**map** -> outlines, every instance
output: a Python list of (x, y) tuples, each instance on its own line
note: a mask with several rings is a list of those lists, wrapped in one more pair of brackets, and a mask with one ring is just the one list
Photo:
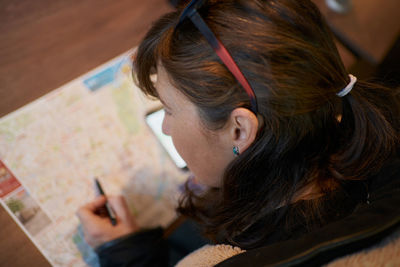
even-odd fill
[(133, 213), (141, 227), (166, 226), (174, 220), (176, 216), (174, 210), (179, 193), (179, 187), (186, 179), (189, 174), (177, 168), (159, 143), (145, 122), (145, 114), (161, 106), (159, 102), (148, 100), (132, 82), (130, 51), (59, 88), (14, 112), (0, 119), (0, 202), (53, 266), (96, 266), (95, 256), (86, 245), (75, 213), (80, 206), (94, 198), (95, 194), (93, 180), (96, 176), (101, 182), (106, 193), (110, 195), (121, 194), (125, 196)]

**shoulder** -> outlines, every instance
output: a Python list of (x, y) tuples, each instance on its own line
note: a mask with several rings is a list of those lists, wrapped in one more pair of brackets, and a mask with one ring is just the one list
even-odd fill
[(400, 226), (397, 231), (386, 238), (383, 241), (379, 242), (373, 246), (362, 250), (353, 254), (335, 260), (327, 265), (327, 267), (354, 266), (399, 266), (400, 262)]
[(187, 256), (180, 261), (175, 267), (197, 266), (201, 267), (202, 266), (213, 266), (229, 258), (244, 252), (246, 251), (239, 248), (240, 247), (235, 247), (228, 245), (221, 244), (219, 245), (206, 245), (198, 249)]
[(400, 261), (400, 174), (399, 161), (395, 160), (381, 171), (377, 177), (370, 196), (370, 201), (366, 203), (359, 203), (351, 214), (340, 220), (329, 223), (321, 228), (295, 239), (275, 243), (264, 247), (256, 248), (230, 258), (217, 266), (260, 266), (281, 264), (286, 265), (298, 264), (308, 266), (324, 265), (332, 262), (330, 266), (342, 266), (383, 265), (397, 266)]

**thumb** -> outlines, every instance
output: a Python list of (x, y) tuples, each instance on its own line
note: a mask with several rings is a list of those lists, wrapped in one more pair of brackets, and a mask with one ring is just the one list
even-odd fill
[(107, 198), (103, 195), (99, 195), (101, 196), (97, 196), (92, 202), (88, 203), (85, 206), (89, 209), (93, 211), (95, 211), (100, 208), (104, 207), (105, 203), (107, 202)]

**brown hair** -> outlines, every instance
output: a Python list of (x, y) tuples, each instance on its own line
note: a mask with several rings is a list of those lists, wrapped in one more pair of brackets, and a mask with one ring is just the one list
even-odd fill
[[(351, 93), (342, 98), (335, 94), (348, 84), (349, 77), (341, 61), (329, 30), (316, 6), (309, 0), (222, 0), (206, 2), (198, 12), (227, 48), (254, 90), (257, 97), (259, 114), (264, 123), (253, 144), (226, 168), (222, 188), (210, 188), (205, 194), (197, 195), (189, 190), (181, 202), (178, 211), (199, 220), (204, 226), (207, 234), (213, 238), (222, 233), (232, 243), (247, 248), (258, 246), (266, 237), (263, 231), (250, 240), (234, 241), (236, 237), (262, 217), (267, 215), (281, 205), (291, 203), (294, 193), (311, 183), (317, 183), (323, 192), (328, 192), (339, 185), (341, 181), (366, 179), (377, 172), (388, 158), (394, 154), (399, 144), (399, 102), (394, 90), (360, 81), (356, 83)], [(175, 30), (180, 12), (176, 11), (165, 15), (155, 23), (139, 46), (136, 63), (138, 85), (147, 95), (158, 96), (150, 77), (160, 63), (165, 68), (173, 84), (197, 106), (199, 114), (206, 125), (213, 130), (223, 127), (233, 109), (240, 107), (250, 108), (249, 97), (222, 63), (204, 38), (188, 19)], [(318, 199), (306, 212), (307, 216), (318, 216)]]

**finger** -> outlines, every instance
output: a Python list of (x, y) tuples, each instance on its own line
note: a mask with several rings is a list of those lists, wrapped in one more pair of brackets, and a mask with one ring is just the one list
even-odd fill
[(110, 204), (110, 205), (115, 212), (117, 216), (121, 218), (121, 220), (125, 221), (131, 217), (129, 209), (126, 201), (124, 197), (122, 196), (110, 196), (109, 198), (108, 196), (108, 201)]
[(102, 196), (97, 196), (93, 201), (89, 202), (82, 206), (81, 207), (80, 209), (90, 210), (90, 211), (94, 212), (98, 209), (104, 206), (107, 200), (105, 196), (101, 195)]
[(99, 216), (95, 214), (95, 212), (90, 209), (89, 209), (85, 207), (81, 207), (77, 212), (76, 214), (81, 222), (83, 223), (81, 224), (87, 224), (88, 222), (95, 221), (99, 218)]
[(86, 204), (80, 207), (76, 213), (76, 214), (81, 221), (83, 220), (85, 221), (92, 218), (98, 217), (96, 214), (97, 210), (102, 207), (103, 207), (106, 201), (106, 198), (103, 196), (98, 196), (100, 197), (96, 197), (93, 201)]
[(90, 208), (93, 210), (96, 210), (100, 208), (104, 207), (104, 206), (107, 201), (107, 199), (104, 195), (100, 195), (96, 197), (92, 202), (88, 203)]
[(77, 213), (77, 215), (81, 223), (85, 237), (97, 238), (97, 236), (100, 236), (110, 224), (109, 218), (105, 217), (101, 217), (87, 209), (83, 208), (81, 208)]

